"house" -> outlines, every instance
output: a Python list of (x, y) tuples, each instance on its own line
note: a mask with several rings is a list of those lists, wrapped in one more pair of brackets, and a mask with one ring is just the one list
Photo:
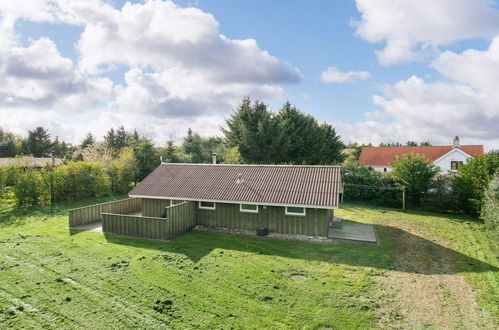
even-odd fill
[(423, 155), (440, 168), (440, 174), (446, 174), (450, 171), (457, 171), (460, 165), (466, 163), (469, 158), (476, 157), (484, 154), (484, 149), (483, 145), (460, 145), (459, 139), (456, 135), (452, 145), (438, 146), (411, 146), (389, 147), (364, 147), (361, 152), (359, 159), (360, 166), (371, 167), (380, 172), (390, 172), (392, 169), (390, 165), (395, 160), (397, 156), (414, 153)]
[(338, 208), (341, 185), (340, 168), (336, 166), (255, 165), (201, 164), (169, 164), (163, 163), (128, 193), (130, 198), (142, 198), (142, 216), (156, 217), (169, 216), (164, 214), (166, 208), (173, 204), (190, 201), (195, 203), (195, 222), (200, 225), (238, 229), (255, 230), (259, 227), (266, 227), (270, 232), (297, 233), (305, 235), (326, 236), (334, 209)]
[(291, 234), (328, 237), (333, 211), (338, 208), (342, 186), (339, 166), (250, 165), (208, 164), (177, 164), (161, 163), (154, 171), (129, 192), (129, 199), (110, 202), (69, 210), (69, 228), (80, 228), (102, 220), (102, 230), (106, 233), (165, 240), (172, 239), (185, 233), (195, 226), (216, 227), (233, 229)]

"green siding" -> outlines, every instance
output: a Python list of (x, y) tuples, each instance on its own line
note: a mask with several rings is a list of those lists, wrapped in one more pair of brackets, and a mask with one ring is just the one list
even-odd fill
[(322, 209), (306, 209), (306, 216), (289, 216), (285, 215), (285, 208), (274, 206), (259, 206), (259, 213), (250, 213), (240, 212), (239, 208), (239, 204), (217, 203), (215, 210), (206, 210), (197, 208), (196, 223), (202, 225), (206, 226), (250, 230), (256, 230), (260, 226), (267, 227), (270, 232), (275, 232), (287, 234), (297, 234), (315, 236), (327, 236), (330, 221), (333, 213), (332, 210)]
[(166, 207), (170, 206), (170, 200), (164, 199), (143, 199), (142, 206), (142, 214), (143, 216), (154, 217), (160, 217)]
[[(162, 199), (128, 199), (120, 201), (95, 205), (69, 211), (70, 225), (80, 224), (101, 219), (103, 220), (103, 230), (107, 232), (131, 236), (161, 239), (172, 239), (185, 233), (197, 224), (206, 226), (248, 230), (255, 231), (258, 226), (267, 227), (270, 232), (289, 234), (297, 234), (313, 236), (327, 236), (330, 222), (333, 214), (332, 210), (320, 209), (306, 209), (306, 216), (286, 216), (284, 207), (270, 206), (259, 206), (259, 213), (240, 212), (239, 204), (216, 203), (216, 210), (198, 209), (198, 202), (186, 202), (170, 206), (170, 200)], [(122, 214), (138, 210), (142, 207), (142, 217)], [(161, 213), (166, 209), (167, 218), (160, 218)]]
[(74, 209), (68, 210), (69, 216), (69, 226), (71, 227), (81, 225), (90, 222), (101, 220), (101, 213), (112, 213), (123, 214), (131, 212), (141, 210), (141, 198), (131, 198), (127, 199), (92, 205), (90, 206)]
[(167, 219), (161, 218), (146, 217), (103, 213), (102, 216), (102, 224), (103, 232), (117, 234), (127, 236), (139, 237), (164, 240), (168, 239), (168, 224)]
[(196, 211), (194, 202), (185, 202), (167, 208), (168, 218), (164, 218), (141, 216), (126, 215), (106, 213), (102, 213), (103, 229), (104, 233), (111, 233), (128, 236), (165, 240), (170, 240), (182, 235), (191, 229), (195, 224)]

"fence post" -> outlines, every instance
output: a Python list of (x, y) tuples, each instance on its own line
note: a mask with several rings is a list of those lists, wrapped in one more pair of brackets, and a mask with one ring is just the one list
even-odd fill
[(404, 185), (402, 188), (402, 209), (405, 210), (406, 208), (405, 203), (406, 205), (405, 200), (405, 189), (406, 189)]

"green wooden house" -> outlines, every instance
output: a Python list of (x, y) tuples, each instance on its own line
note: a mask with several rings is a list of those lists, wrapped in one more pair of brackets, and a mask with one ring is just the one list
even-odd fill
[(178, 218), (175, 206), (180, 205), (188, 209), (189, 224), (236, 229), (255, 230), (259, 227), (264, 227), (270, 232), (316, 236), (327, 236), (334, 210), (339, 206), (341, 185), (340, 168), (336, 166), (256, 165), (200, 164), (178, 164), (162, 163), (129, 193), (130, 198), (141, 199), (140, 217), (169, 219), (173, 217)]

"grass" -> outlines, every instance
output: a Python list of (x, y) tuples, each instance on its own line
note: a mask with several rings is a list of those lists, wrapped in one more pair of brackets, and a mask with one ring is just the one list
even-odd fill
[(319, 244), (196, 232), (168, 242), (135, 239), (91, 232), (68, 231), (66, 209), (96, 203), (95, 199), (78, 203), (66, 203), (53, 207), (16, 208), (10, 203), (4, 203), (0, 212), (0, 327), (37, 328), (298, 328), (455, 327), (468, 328), (491, 327), (498, 324), (497, 298), (498, 292), (497, 252), (482, 224), (467, 218), (419, 212), (407, 212), (348, 204), (338, 213), (349, 219), (374, 224), (381, 243), (377, 245), (342, 242), (334, 244)]

